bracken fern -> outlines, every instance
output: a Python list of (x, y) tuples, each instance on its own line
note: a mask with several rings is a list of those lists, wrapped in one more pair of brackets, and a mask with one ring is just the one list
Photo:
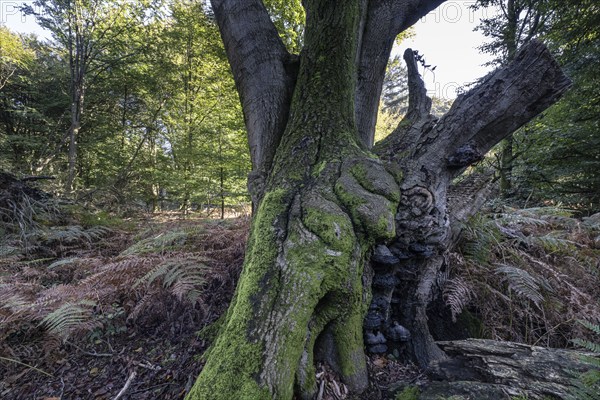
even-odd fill
[(158, 280), (162, 280), (163, 287), (170, 290), (180, 301), (186, 299), (193, 303), (199, 299), (202, 293), (201, 287), (205, 282), (205, 277), (207, 268), (206, 263), (206, 259), (199, 257), (190, 257), (192, 258), (169, 259), (159, 264), (151, 270), (134, 284), (134, 288), (143, 285), (147, 286)]
[(597, 231), (591, 228), (597, 225), (590, 222), (600, 218), (590, 218), (586, 222), (570, 217), (570, 211), (558, 208), (540, 208), (521, 210), (508, 209), (503, 212), (485, 216), (481, 215), (474, 217), (467, 226), (457, 252), (452, 255), (453, 274), (444, 292), (444, 296), (454, 318), (464, 309), (474, 312), (482, 321), (485, 328), (484, 335), (490, 338), (559, 347), (569, 346), (575, 338), (590, 339), (590, 331), (573, 321), (585, 318), (595, 323), (600, 323), (600, 305), (597, 300), (600, 296), (600, 250), (597, 239)]
[(90, 330), (98, 325), (90, 320), (96, 303), (90, 300), (81, 300), (76, 302), (63, 304), (58, 308), (44, 317), (40, 324), (46, 328), (50, 334), (54, 334), (65, 339), (76, 329), (80, 330), (83, 329)]
[[(596, 400), (600, 399), (600, 343), (590, 341), (583, 339), (574, 339), (573, 343), (595, 354), (584, 358), (584, 363), (588, 365), (590, 369), (574, 381), (574, 388), (572, 391), (572, 400)], [(578, 320), (580, 324), (595, 334), (597, 338), (600, 337), (600, 325), (584, 320)]]

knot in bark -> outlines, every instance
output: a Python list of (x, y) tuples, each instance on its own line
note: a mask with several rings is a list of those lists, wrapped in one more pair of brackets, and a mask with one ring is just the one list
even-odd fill
[(394, 214), (400, 197), (400, 190), (394, 178), (386, 170), (381, 161), (365, 157), (351, 159), (343, 163), (340, 175), (335, 184), (335, 193), (340, 201), (348, 211), (356, 228), (364, 234), (371, 243), (381, 242), (393, 238), (395, 234)]
[(458, 148), (454, 154), (448, 157), (447, 162), (447, 166), (450, 168), (463, 168), (480, 161), (484, 158), (484, 155), (478, 150), (476, 146), (471, 143), (468, 143)]

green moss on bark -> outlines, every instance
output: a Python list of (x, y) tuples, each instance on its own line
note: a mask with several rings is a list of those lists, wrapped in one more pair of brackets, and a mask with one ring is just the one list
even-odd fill
[(260, 284), (268, 273), (268, 266), (273, 264), (278, 253), (275, 228), (278, 224), (277, 220), (284, 217), (287, 209), (286, 190), (276, 190), (265, 195), (253, 224), (249, 242), (249, 251), (236, 293), (236, 301), (229, 309), (225, 326), (211, 349), (211, 355), (192, 389), (185, 399), (189, 400), (235, 399), (270, 399), (271, 395), (268, 389), (259, 385), (257, 377), (263, 367), (264, 345), (251, 336), (248, 328), (253, 325), (251, 319), (256, 308), (254, 297), (263, 289)]
[(395, 227), (394, 218), (396, 203), (391, 202), (384, 197), (367, 191), (359, 184), (353, 176), (349, 175), (342, 175), (335, 186), (335, 192), (339, 199), (350, 212), (355, 225), (362, 228), (363, 236), (366, 241), (365, 245), (371, 245), (378, 241), (382, 241), (393, 238), (395, 234)]
[[(369, 288), (363, 288), (363, 271), (365, 255), (373, 243), (393, 236), (395, 205), (399, 199), (397, 185), (371, 153), (360, 148), (354, 123), (354, 91), (359, 15), (359, 1), (339, 2), (308, 0), (305, 6), (309, 9), (304, 48), (287, 127), (278, 148), (266, 187), (270, 188), (264, 196), (252, 226), (245, 263), (234, 301), (227, 314), (227, 321), (188, 400), (211, 399), (292, 399), (294, 386), (306, 397), (315, 391), (313, 351), (316, 338), (325, 329), (331, 329), (338, 367), (344, 379), (352, 388), (363, 389), (367, 383), (361, 324), (369, 301)], [(359, 166), (353, 171), (342, 160), (353, 159)]]

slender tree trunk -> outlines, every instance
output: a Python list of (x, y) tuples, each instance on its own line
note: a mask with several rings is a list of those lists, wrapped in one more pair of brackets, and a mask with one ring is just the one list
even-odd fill
[[(502, 47), (505, 52), (505, 59), (503, 60), (505, 64), (512, 62), (516, 55), (519, 48), (527, 43), (537, 34), (540, 27), (540, 20), (542, 12), (534, 2), (526, 2), (515, 0), (506, 0), (506, 4), (503, 8), (506, 20), (506, 25), (502, 35)], [(501, 142), (499, 162), (500, 193), (503, 198), (511, 197), (514, 184), (513, 181), (513, 170), (515, 162), (514, 149), (513, 150), (514, 140), (512, 133)], [(524, 28), (528, 25), (528, 31)]]
[(71, 125), (69, 129), (68, 170), (65, 187), (67, 192), (73, 192), (77, 163), (77, 142), (81, 126), (83, 111), (86, 73), (88, 60), (86, 40), (83, 36), (82, 27), (82, 21), (79, 20), (79, 11), (75, 2), (69, 11), (71, 20), (68, 31), (68, 44), (69, 54), (71, 101)]
[(500, 173), (500, 184), (499, 182), (501, 196), (505, 198), (510, 197), (513, 185), (513, 163), (514, 159), (513, 152), (513, 147), (514, 139), (512, 135), (501, 142), (500, 165), (499, 175)]
[(220, 166), (219, 173), (219, 181), (220, 191), (219, 191), (221, 211), (220, 215), (220, 219), (224, 219), (225, 213), (225, 202), (224, 181), (224, 168)]
[(71, 105), (71, 125), (69, 129), (68, 167), (68, 171), (67, 180), (65, 186), (68, 193), (72, 192), (74, 188), (74, 182), (76, 173), (77, 151), (77, 141), (79, 134), (81, 123), (81, 109), (82, 99), (79, 95), (77, 89), (75, 89), (74, 100)]

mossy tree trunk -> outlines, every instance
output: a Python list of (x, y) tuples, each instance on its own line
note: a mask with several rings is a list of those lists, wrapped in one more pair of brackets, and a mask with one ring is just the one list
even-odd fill
[[(363, 338), (365, 315), (384, 314), (377, 329), (385, 330), (395, 312), (374, 308), (371, 299), (373, 270), (369, 261), (375, 246), (390, 246), (386, 268), (376, 270), (376, 275), (400, 275), (408, 268), (413, 279), (407, 284), (398, 318), (412, 330), (412, 354), (423, 363), (443, 357), (443, 352), (433, 343), (427, 327), (426, 308), (437, 277), (444, 266), (449, 234), (446, 193), (451, 178), (477, 159), (495, 143), (553, 102), (569, 84), (542, 45), (537, 44), (514, 66), (497, 74), (480, 90), (464, 97), (440, 122), (429, 114), (430, 104), (411, 53), (407, 52), (411, 91), (409, 114), (390, 138), (372, 149), (371, 110), (356, 105), (384, 79), (365, 70), (367, 56), (376, 64), (389, 57), (389, 40), (442, 1), (304, 0), (307, 16), (304, 46), (300, 58), (287, 53), (260, 0), (212, 0), (244, 110), (254, 169), (248, 181), (255, 209), (243, 272), (223, 327), (207, 357), (207, 361), (187, 399), (291, 399), (294, 395), (307, 400), (316, 395), (315, 358), (327, 361), (355, 393), (368, 386)], [(517, 107), (506, 99), (517, 97), (524, 89), (527, 93)], [(491, 96), (489, 103), (481, 104), (481, 96)]]

